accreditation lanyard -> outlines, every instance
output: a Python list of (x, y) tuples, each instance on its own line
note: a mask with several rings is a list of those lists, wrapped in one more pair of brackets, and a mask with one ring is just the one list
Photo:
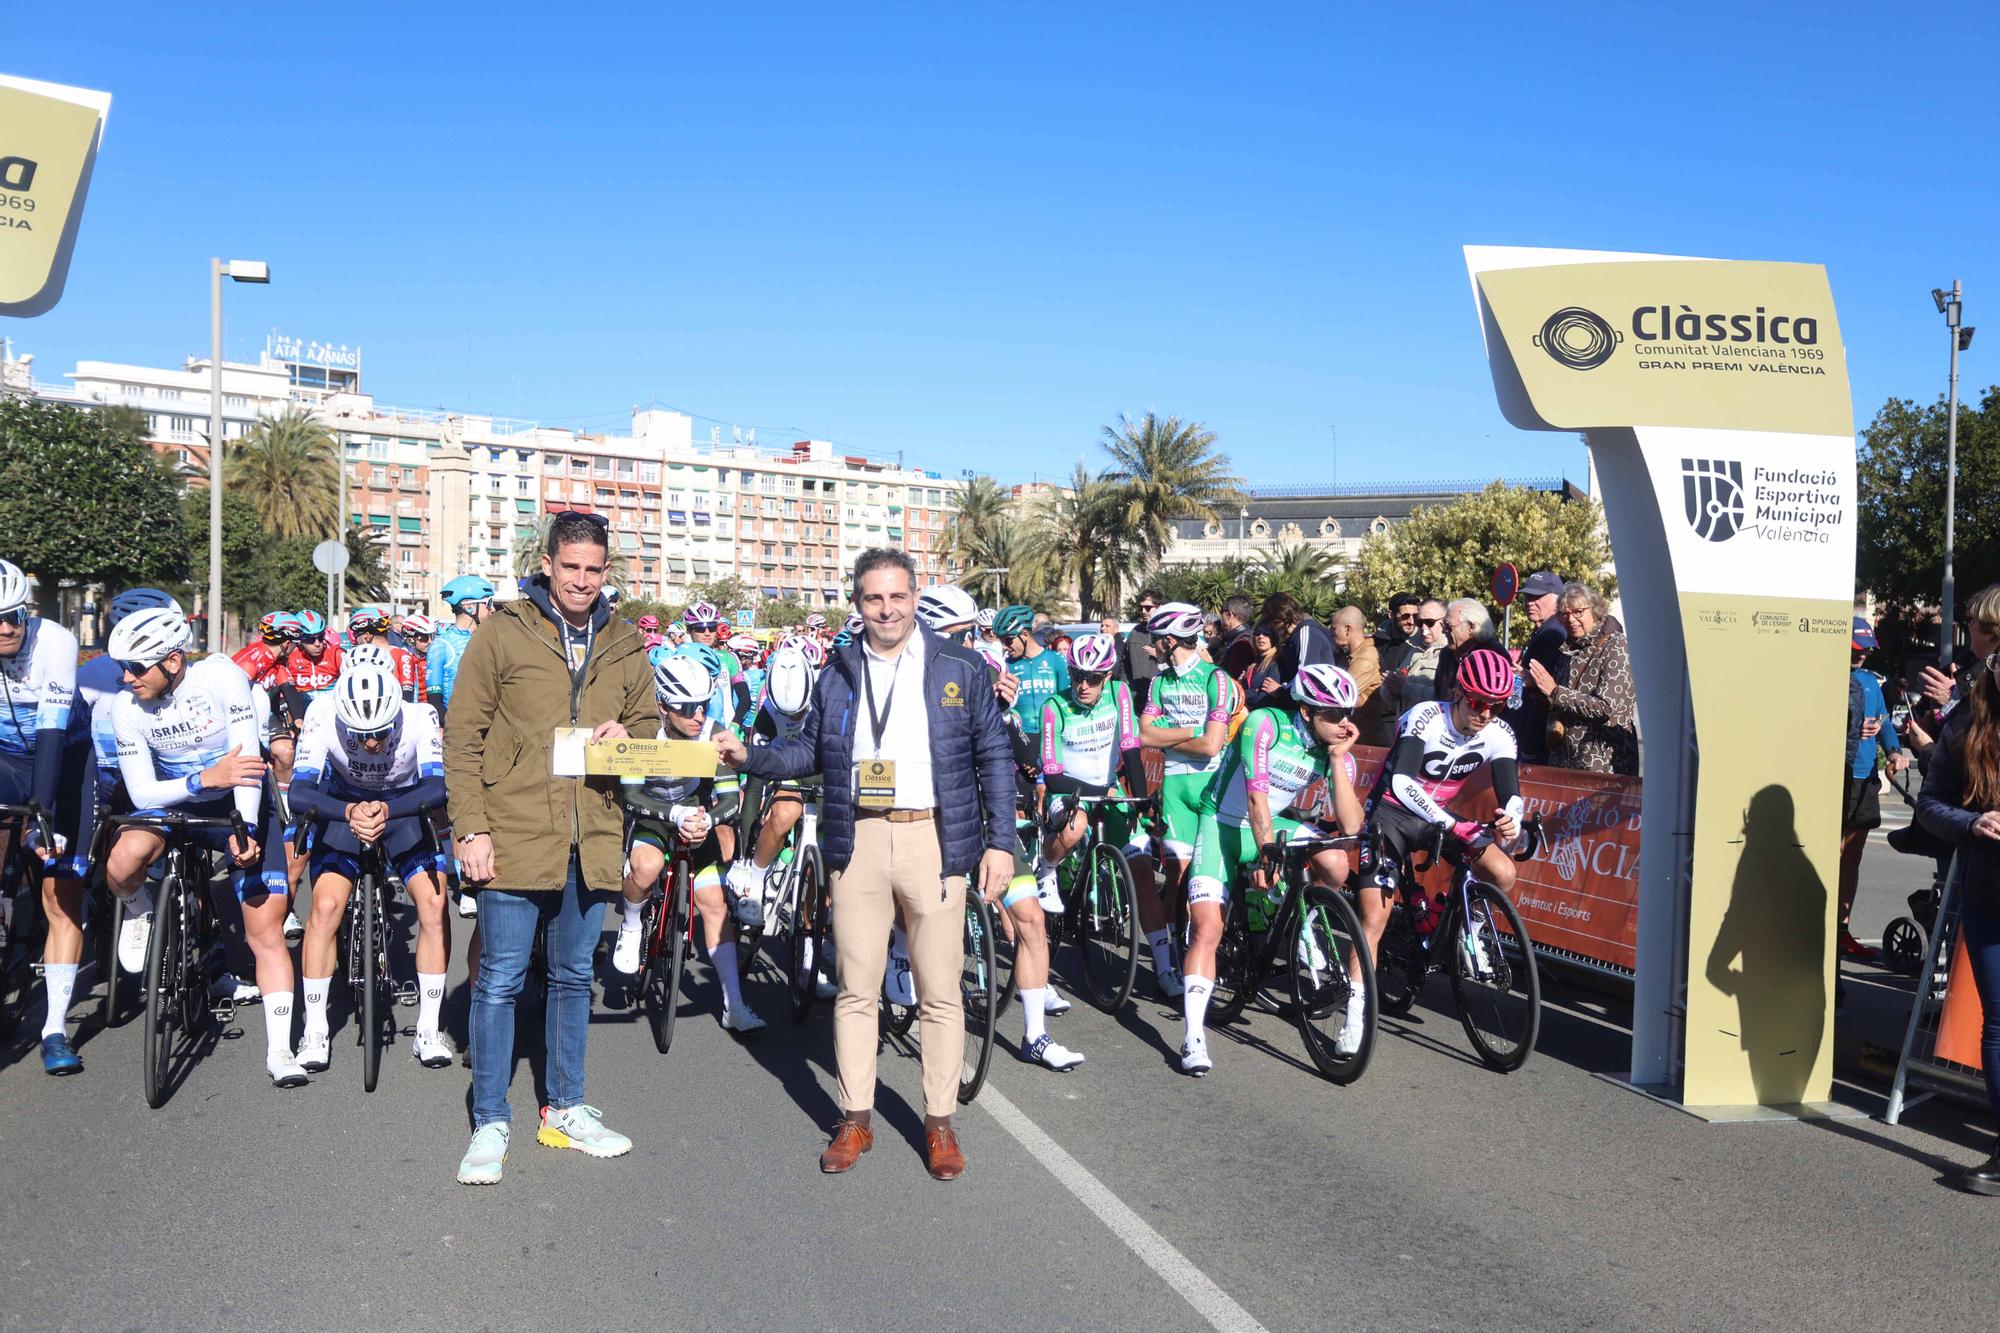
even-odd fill
[(556, 619), (561, 637), (564, 659), (572, 680), (571, 702), (573, 724), (578, 716), (584, 675), (594, 643), (595, 619), (581, 631), (573, 632), (568, 622), (558, 615)]
[(880, 759), (882, 743), (890, 713), (893, 708), (893, 698), (901, 663), (909, 650), (906, 646), (903, 654), (899, 654), (892, 668), (891, 679), (878, 712), (873, 684), (872, 664), (864, 651), (863, 666), (864, 685), (874, 748), (873, 757)]

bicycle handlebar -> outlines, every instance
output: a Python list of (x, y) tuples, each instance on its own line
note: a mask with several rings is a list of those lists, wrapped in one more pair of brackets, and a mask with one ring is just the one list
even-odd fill
[(20, 805), (0, 805), (0, 820), (32, 820), (43, 848), (53, 853), (55, 846), (55, 840), (45, 812), (38, 802), (31, 801)]
[(1293, 860), (1331, 848), (1359, 843), (1362, 834), (1341, 834), (1295, 837), (1287, 830), (1280, 830), (1275, 833), (1273, 842), (1262, 847), (1259, 854), (1260, 860), (1273, 863), (1289, 864)]

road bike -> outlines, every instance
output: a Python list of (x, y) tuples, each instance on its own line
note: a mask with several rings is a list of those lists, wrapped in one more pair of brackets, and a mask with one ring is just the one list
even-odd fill
[(55, 846), (46, 814), (37, 803), (0, 806), (0, 828), (8, 839), (4, 865), (0, 865), (0, 909), (6, 909), (7, 928), (0, 936), (0, 1039), (15, 1036), (29, 1006), (40, 972), (39, 953), (45, 933), (41, 895), (44, 866), (39, 856), (27, 847), (25, 833), (33, 825), (44, 848)]
[[(691, 939), (691, 908), (692, 852), (696, 849), (679, 836), (666, 807), (649, 801), (643, 795), (628, 791), (623, 799), (635, 811), (658, 820), (668, 830), (672, 846), (659, 883), (648, 896), (641, 917), (641, 955), (634, 1001), (646, 1014), (658, 1054), (669, 1054), (673, 1040), (681, 986)], [(627, 850), (629, 860), (631, 837), (628, 827)]]
[[(1538, 1034), (1541, 1009), (1539, 973), (1533, 943), (1512, 900), (1498, 888), (1479, 879), (1472, 847), (1443, 828), (1433, 826), (1427, 846), (1396, 856), (1378, 835), (1372, 851), (1375, 858), (1390, 856), (1398, 887), (1377, 960), (1382, 1012), (1397, 1017), (1410, 1011), (1433, 969), (1445, 970), (1468, 1040), (1483, 1061), (1498, 1072), (1516, 1071), (1528, 1060)], [(1441, 904), (1432, 902), (1415, 878), (1441, 858), (1456, 868), (1452, 885)], [(1517, 864), (1532, 859), (1542, 840), (1539, 815), (1523, 824), (1521, 849), (1507, 853)], [(1350, 894), (1358, 892), (1361, 876), (1350, 881)]]

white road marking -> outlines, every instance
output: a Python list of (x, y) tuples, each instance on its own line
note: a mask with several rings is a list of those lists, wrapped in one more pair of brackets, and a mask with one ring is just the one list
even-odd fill
[(973, 1104), (987, 1112), (1137, 1256), (1171, 1286), (1220, 1333), (1269, 1333), (1259, 1322), (1011, 1102), (988, 1081)]

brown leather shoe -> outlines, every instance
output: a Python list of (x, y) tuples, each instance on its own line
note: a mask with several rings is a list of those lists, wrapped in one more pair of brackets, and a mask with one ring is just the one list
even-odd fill
[(954, 1131), (949, 1127), (942, 1126), (928, 1129), (926, 1139), (929, 1172), (933, 1178), (943, 1181), (955, 1179), (963, 1173), (966, 1163)]
[(821, 1155), (820, 1166), (823, 1173), (832, 1174), (844, 1173), (855, 1165), (860, 1155), (872, 1147), (873, 1137), (871, 1128), (850, 1120), (843, 1120), (838, 1126), (831, 1142)]

